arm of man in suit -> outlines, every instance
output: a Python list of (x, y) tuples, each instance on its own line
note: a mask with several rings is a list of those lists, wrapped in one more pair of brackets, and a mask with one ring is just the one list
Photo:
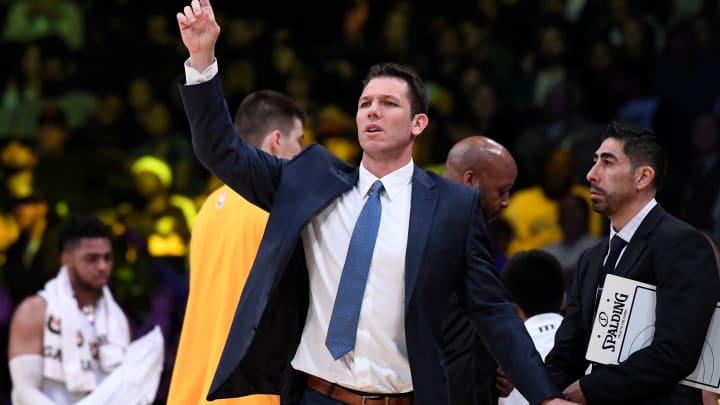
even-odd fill
[(566, 402), (561, 399), (561, 392), (552, 381), (525, 327), (500, 280), (496, 275), (483, 220), (476, 194), (476, 198), (466, 241), (466, 260), (464, 276), (461, 281), (458, 298), (466, 313), (475, 323), (483, 340), (508, 377), (523, 395), (533, 404), (560, 404)]
[[(236, 133), (217, 73), (210, 80), (197, 84), (187, 85), (182, 81), (179, 87), (184, 106), (190, 125), (194, 151), (199, 161), (216, 176), (252, 203), (267, 211), (271, 205), (283, 165), (282, 160), (246, 144)], [(194, 0), (180, 12), (176, 14), (183, 42), (191, 55), (187, 64), (199, 74), (215, 64), (215, 46), (220, 33), (220, 28), (215, 19), (213, 10), (209, 0)]]
[(595, 249), (590, 249), (582, 254), (579, 260), (572, 290), (566, 306), (566, 312), (562, 322), (555, 335), (554, 346), (545, 358), (545, 363), (555, 383), (562, 387), (566, 387), (583, 375), (589, 363), (585, 359), (585, 354), (587, 347), (582, 318), (583, 292), (584, 285), (588, 282), (589, 257)]
[(647, 240), (648, 249), (642, 265), (653, 266), (651, 270), (656, 280), (657, 290), (655, 331), (652, 343), (647, 347), (636, 352), (618, 366), (599, 368), (588, 375), (580, 378), (579, 386), (584, 397), (594, 403), (612, 403), (621, 398), (627, 401), (636, 398), (644, 398), (661, 393), (690, 374), (695, 368), (704, 343), (710, 320), (714, 311), (720, 289), (720, 281), (714, 257), (710, 245), (700, 232), (686, 226), (664, 227), (654, 231)]

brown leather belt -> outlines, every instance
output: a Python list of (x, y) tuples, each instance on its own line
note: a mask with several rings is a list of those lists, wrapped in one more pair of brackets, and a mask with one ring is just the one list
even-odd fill
[(308, 375), (307, 386), (312, 389), (322, 394), (350, 405), (415, 405), (413, 393), (393, 394), (381, 394), (361, 393), (353, 391), (315, 376)]

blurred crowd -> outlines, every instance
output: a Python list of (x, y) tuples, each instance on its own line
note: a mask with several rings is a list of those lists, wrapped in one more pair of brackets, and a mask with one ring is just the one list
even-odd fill
[[(652, 126), (671, 154), (668, 179), (658, 199), (668, 211), (715, 236), (720, 236), (720, 74), (720, 2), (709, 0), (487, 0), (430, 2), (356, 0), (310, 2), (228, 2), (216, 12), (222, 31), (218, 48), (223, 83), (231, 112), (250, 91), (265, 87), (287, 93), (308, 112), (306, 141), (322, 143), (348, 162), (358, 163), (354, 113), (363, 75), (374, 62), (393, 61), (416, 68), (429, 89), (431, 125), (416, 143), (415, 164), (441, 171), (450, 146), (469, 135), (484, 134), (507, 146), (518, 163), (519, 173), (506, 214), (490, 227), (499, 270), (514, 252), (542, 247), (561, 258), (570, 285), (577, 254), (604, 233), (605, 223), (588, 209), (586, 174), (603, 128), (612, 118)], [(194, 157), (176, 83), (187, 55), (179, 36), (174, 14), (184, 3), (129, 0), (0, 0), (1, 34), (0, 107), (0, 339), (6, 345), (8, 323), (16, 302), (38, 290), (59, 268), (56, 238), (57, 224), (71, 212), (95, 213), (111, 225), (117, 242), (112, 289), (131, 322), (135, 337), (160, 324), (166, 338), (166, 372), (157, 401), (164, 402), (187, 295), (187, 246), (197, 208), (219, 183)], [(1, 363), (0, 404), (9, 394), (6, 361)]]

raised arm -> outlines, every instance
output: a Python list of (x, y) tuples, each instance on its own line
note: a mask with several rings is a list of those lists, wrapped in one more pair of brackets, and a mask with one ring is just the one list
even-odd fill
[(215, 61), (215, 45), (220, 33), (220, 28), (215, 19), (213, 10), (209, 0), (192, 0), (190, 5), (184, 7), (183, 11), (176, 14), (181, 35), (183, 42), (190, 54), (190, 66), (199, 72), (202, 72)]
[(190, 53), (189, 66), (186, 62), (186, 80), (177, 82), (190, 127), (194, 152), (199, 161), (211, 172), (247, 200), (265, 210), (269, 210), (282, 172), (283, 161), (261, 150), (245, 143), (237, 133), (227, 106), (219, 77), (214, 52), (214, 48), (221, 29), (215, 21), (213, 10), (208, 0), (193, 0), (190, 6), (186, 6), (183, 11), (177, 14), (177, 18), (183, 42)]

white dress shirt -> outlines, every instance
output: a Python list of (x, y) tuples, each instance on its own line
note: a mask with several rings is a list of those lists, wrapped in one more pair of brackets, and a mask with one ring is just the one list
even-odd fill
[[(614, 227), (611, 223), (610, 229), (609, 242), (617, 234), (624, 240), (629, 243), (631, 239), (645, 218), (649, 213), (657, 204), (656, 200), (653, 198), (618, 232), (614, 231)], [(624, 246), (617, 260), (616, 265), (620, 260), (626, 249), (627, 245)], [(609, 254), (609, 247), (603, 263), (606, 261)]]
[(336, 199), (309, 221), (302, 234), (310, 282), (310, 305), (300, 344), (292, 363), (294, 368), (350, 388), (367, 392), (394, 393), (413, 391), (406, 347), (404, 321), (404, 280), (413, 170), (415, 165), (410, 161), (407, 165), (381, 179), (386, 190), (380, 194), (382, 210), (377, 239), (371, 263), (359, 320), (355, 349), (335, 362), (325, 344), (326, 336), (345, 260), (355, 223), (366, 200), (372, 184), (377, 178), (360, 165), (358, 182), (353, 188)]

